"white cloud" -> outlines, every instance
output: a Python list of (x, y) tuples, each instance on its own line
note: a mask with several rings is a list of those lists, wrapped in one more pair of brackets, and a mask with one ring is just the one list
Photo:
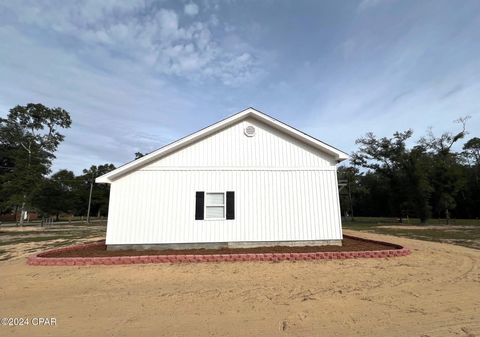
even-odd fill
[(193, 16), (197, 15), (199, 12), (199, 6), (192, 2), (187, 4), (184, 7), (184, 11), (186, 15)]
[[(462, 115), (473, 115), (467, 126), (473, 135), (480, 127), (479, 101), (479, 47), (474, 42), (479, 26), (477, 16), (479, 5), (473, 4), (457, 7), (453, 14), (448, 2), (400, 4), (393, 10), (387, 10), (394, 0), (367, 0), (362, 3), (363, 12), (352, 13), (352, 3), (338, 2), (334, 8), (321, 2), (306, 6), (289, 3), (284, 6), (270, 6), (271, 16), (264, 16), (266, 4), (251, 1), (248, 6), (236, 1), (204, 0), (161, 1), (143, 0), (83, 0), (75, 2), (26, 0), (0, 1), (0, 41), (9, 48), (0, 48), (0, 115), (18, 103), (40, 102), (50, 106), (61, 106), (72, 113), (73, 125), (59, 151), (55, 167), (81, 169), (94, 163), (111, 162), (118, 164), (132, 159), (134, 151), (146, 152), (194, 131), (244, 107), (252, 105), (347, 151), (355, 150), (354, 140), (369, 130), (381, 136), (413, 126), (419, 136), (431, 124), (439, 133), (452, 127), (451, 121)], [(277, 18), (290, 17), (293, 9), (301, 15), (317, 6), (319, 18), (310, 24), (292, 26)], [(185, 14), (184, 4), (194, 1), (202, 10), (195, 17)], [(339, 19), (329, 25), (328, 15), (334, 9)]]
[[(63, 2), (54, 3), (48, 2), (15, 2), (0, 5), (0, 10), (5, 7), (15, 14), (22, 23), (56, 34), (64, 38), (80, 41), (87, 48), (98, 47), (107, 48), (114, 57), (121, 57), (152, 69), (160, 74), (177, 76), (188, 80), (203, 81), (208, 79), (221, 82), (227, 85), (239, 84), (241, 79), (253, 77), (257, 68), (258, 59), (241, 57), (247, 50), (228, 49), (220, 45), (218, 36), (214, 36), (212, 28), (218, 24), (218, 20), (197, 21), (181, 24), (178, 15), (174, 10), (149, 6), (148, 1), (124, 2), (111, 1), (99, 2), (90, 0), (85, 2), (63, 5)], [(198, 13), (198, 6), (192, 2), (185, 5), (184, 12), (192, 17)], [(235, 67), (227, 67), (228, 63)]]
[[(53, 169), (66, 168), (80, 170), (94, 163), (110, 162), (118, 164), (131, 160), (135, 151), (148, 152), (195, 130), (222, 117), (224, 113), (232, 113), (244, 106), (244, 102), (232, 104), (233, 96), (230, 86), (239, 86), (247, 81), (259, 80), (261, 72), (259, 52), (241, 38), (233, 45), (227, 44), (217, 15), (206, 15), (204, 21), (197, 16), (184, 21), (183, 13), (166, 8), (166, 4), (142, 0), (124, 2), (87, 0), (67, 4), (62, 0), (43, 2), (20, 0), (16, 2), (0, 2), (0, 40), (10, 48), (0, 48), (0, 86), (4, 88), (0, 94), (0, 114), (5, 114), (13, 105), (37, 101), (50, 106), (61, 106), (72, 113), (73, 127), (65, 131), (66, 139), (59, 149)], [(225, 109), (226, 101), (233, 107)]]

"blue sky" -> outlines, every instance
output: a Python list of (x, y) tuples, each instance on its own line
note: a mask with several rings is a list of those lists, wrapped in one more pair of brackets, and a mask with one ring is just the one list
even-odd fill
[(0, 0), (0, 113), (3, 117), (14, 105), (36, 102), (65, 108), (72, 114), (73, 124), (58, 152), (53, 169), (69, 168), (77, 172), (93, 164), (112, 163), (118, 165), (131, 160), (137, 151), (148, 152), (248, 107), (252, 106), (347, 152), (355, 151), (355, 139), (370, 131), (380, 136), (387, 136), (398, 130), (413, 128), (417, 139), (431, 126), (435, 133), (457, 130), (453, 120), (466, 115), (472, 116), (468, 123), (469, 137), (480, 135), (480, 1), (406, 1), (384, 0), (328, 1), (134, 1), (14, 1)]

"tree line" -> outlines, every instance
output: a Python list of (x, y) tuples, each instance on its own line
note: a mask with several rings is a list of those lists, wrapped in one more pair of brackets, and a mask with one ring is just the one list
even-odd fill
[[(344, 215), (397, 217), (401, 219), (408, 217), (419, 217), (423, 223), (430, 218), (479, 218), (480, 211), (480, 138), (472, 137), (464, 142), (460, 150), (455, 151), (468, 134), (466, 130), (467, 117), (456, 121), (459, 126), (458, 132), (445, 132), (436, 137), (431, 129), (414, 143), (412, 129), (396, 132), (390, 137), (377, 137), (372, 132), (356, 140), (358, 149), (352, 154), (349, 165), (339, 167), (338, 176), (341, 183), (340, 196), (341, 207)], [(61, 108), (49, 108), (41, 104), (31, 104), (11, 108), (6, 118), (0, 118), (0, 214), (15, 213), (34, 209), (43, 216), (58, 216), (63, 213), (86, 216), (88, 212), (90, 189), (92, 188), (90, 215), (108, 215), (109, 184), (94, 184), (95, 178), (116, 168), (113, 164), (93, 165), (78, 175), (65, 169), (52, 174), (51, 167), (57, 148), (65, 138), (61, 131), (71, 127), (72, 121), (69, 113)], [(134, 159), (142, 157), (143, 153), (137, 152)]]
[(19, 222), (23, 222), (23, 215), (26, 210), (34, 210), (44, 217), (54, 216), (58, 219), (59, 215), (63, 213), (74, 215), (87, 215), (91, 187), (93, 186), (91, 198), (91, 215), (107, 215), (109, 191), (109, 185), (94, 185), (94, 178), (115, 169), (113, 164), (93, 165), (89, 168), (84, 169), (79, 176), (68, 170), (61, 170), (52, 174), (51, 170), (52, 162), (55, 158), (55, 152), (65, 137), (61, 132), (71, 126), (72, 122), (70, 115), (67, 111), (61, 108), (50, 108), (40, 104), (30, 103), (24, 106), (16, 106), (10, 110), (6, 118), (0, 118), (0, 214), (20, 213)]
[[(411, 129), (401, 132), (395, 132), (392, 137), (377, 137), (371, 132), (356, 140), (359, 149), (351, 155), (350, 165), (340, 167), (338, 171), (339, 180), (344, 183), (340, 195), (343, 215), (397, 217), (401, 220), (406, 217), (418, 217), (423, 224), (432, 217), (437, 218), (479, 218), (480, 211), (480, 137), (471, 137), (460, 146), (468, 134), (466, 130), (467, 117), (455, 121), (459, 126), (458, 132), (446, 132), (436, 136), (431, 129), (415, 143), (412, 139), (414, 133)], [(462, 148), (455, 152), (454, 148)]]

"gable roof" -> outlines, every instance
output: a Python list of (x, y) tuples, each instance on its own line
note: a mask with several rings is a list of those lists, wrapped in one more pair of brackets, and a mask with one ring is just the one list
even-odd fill
[(140, 158), (130, 162), (108, 173), (96, 178), (96, 183), (110, 183), (117, 178), (134, 170), (150, 163), (179, 149), (192, 144), (208, 136), (249, 117), (256, 119), (302, 142), (331, 155), (339, 162), (348, 158), (348, 154), (336, 148), (321, 141), (298, 130), (262, 112), (250, 107), (242, 111), (211, 125), (160, 148)]

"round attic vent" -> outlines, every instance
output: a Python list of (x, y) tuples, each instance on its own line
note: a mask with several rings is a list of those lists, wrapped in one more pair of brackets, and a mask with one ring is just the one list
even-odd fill
[(249, 137), (253, 137), (255, 135), (256, 131), (255, 127), (251, 126), (253, 125), (248, 125), (250, 126), (245, 127), (244, 131), (245, 135)]

